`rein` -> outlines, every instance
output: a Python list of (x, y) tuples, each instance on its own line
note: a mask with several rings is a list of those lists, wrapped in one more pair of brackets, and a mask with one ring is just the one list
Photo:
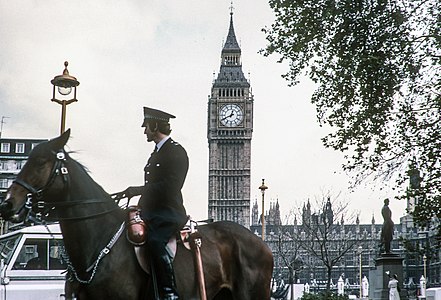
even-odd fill
[(116, 233), (111, 239), (107, 245), (101, 250), (97, 258), (86, 270), (86, 272), (92, 272), (88, 280), (84, 280), (79, 277), (74, 267), (71, 262), (67, 253), (63, 250), (62, 256), (66, 263), (68, 267), (68, 271), (72, 273), (75, 278), (75, 280), (82, 284), (90, 284), (95, 276), (99, 263), (104, 256), (108, 254), (117, 241), (121, 235), (125, 228), (125, 222), (123, 222)]

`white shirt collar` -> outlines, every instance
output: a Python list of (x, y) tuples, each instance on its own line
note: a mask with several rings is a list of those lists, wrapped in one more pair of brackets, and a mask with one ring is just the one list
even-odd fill
[(160, 141), (160, 142), (156, 144), (157, 152), (159, 151), (165, 142), (169, 139), (170, 139), (170, 136), (166, 136), (165, 138)]

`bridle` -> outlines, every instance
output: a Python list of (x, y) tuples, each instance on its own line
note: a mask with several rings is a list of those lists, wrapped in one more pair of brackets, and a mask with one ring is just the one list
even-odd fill
[[(70, 184), (70, 178), (68, 169), (66, 165), (67, 160), (67, 156), (64, 149), (60, 149), (56, 152), (52, 151), (56, 158), (47, 182), (43, 187), (37, 188), (28, 183), (20, 178), (16, 178), (13, 182), (21, 186), (29, 191), (26, 201), (18, 211), (19, 213), (24, 210), (27, 210), (27, 217), (29, 216), (29, 212), (32, 211), (36, 214), (37, 219), (69, 220), (89, 218), (109, 213), (120, 208), (115, 202), (109, 202), (109, 199), (85, 199), (72, 201), (68, 192)], [(109, 209), (95, 213), (86, 214), (78, 216), (63, 217), (58, 215), (52, 217), (51, 214), (57, 214), (57, 208), (87, 204), (98, 204), (100, 203), (110, 203), (113, 205)], [(63, 202), (49, 202), (44, 200), (44, 194), (54, 183), (58, 176), (62, 177), (63, 186), (62, 197), (66, 195), (67, 201)]]
[[(12, 181), (29, 191), (27, 195), (27, 200), (19, 210), (19, 214), (23, 210), (27, 210), (26, 217), (29, 217), (29, 212), (34, 211), (37, 215), (37, 221), (50, 219), (50, 213), (55, 212), (58, 207), (74, 206), (82, 204), (103, 203), (111, 203), (112, 207), (102, 212), (78, 216), (68, 217), (62, 217), (56, 216), (55, 220), (73, 220), (89, 218), (109, 213), (120, 208), (115, 202), (109, 202), (109, 199), (89, 199), (70, 201), (68, 190), (69, 192), (70, 178), (68, 169), (66, 165), (67, 160), (67, 156), (63, 148), (55, 152), (51, 152), (56, 156), (56, 160), (53, 166), (47, 183), (42, 188), (36, 188), (25, 181), (18, 178)], [(87, 273), (91, 273), (88, 279), (84, 280), (79, 277), (66, 252), (63, 251), (62, 255), (67, 264), (69, 276), (68, 280), (75, 280), (83, 284), (90, 284), (95, 276), (99, 264), (102, 260), (110, 251), (125, 229), (125, 222), (123, 222), (118, 229), (109, 242), (100, 252), (96, 259), (86, 270)], [(44, 201), (44, 194), (54, 183), (58, 176), (61, 176), (63, 183), (63, 194), (69, 199), (65, 202), (50, 202)], [(34, 204), (34, 198), (38, 201)]]
[(35, 188), (31, 185), (24, 181), (18, 178), (16, 178), (13, 182), (23, 187), (29, 191), (32, 195), (36, 196), (38, 200), (42, 199), (42, 195), (44, 191), (48, 189), (53, 183), (58, 175), (61, 174), (63, 178), (64, 183), (67, 183), (68, 179), (68, 171), (65, 165), (66, 158), (65, 157), (65, 152), (61, 148), (56, 154), (57, 159), (53, 166), (50, 176), (47, 183), (43, 187), (39, 188)]

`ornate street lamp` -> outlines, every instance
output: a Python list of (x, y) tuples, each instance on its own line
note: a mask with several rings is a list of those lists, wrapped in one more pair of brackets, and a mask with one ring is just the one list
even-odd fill
[[(60, 134), (62, 134), (65, 130), (66, 106), (74, 102), (77, 102), (76, 95), (76, 88), (79, 84), (76, 78), (70, 75), (67, 68), (68, 64), (66, 60), (64, 64), (65, 68), (62, 75), (55, 76), (51, 81), (53, 88), (53, 95), (51, 101), (62, 105), (61, 125)], [(71, 93), (73, 88), (73, 98), (67, 99)], [(56, 96), (57, 96), (62, 99), (57, 99)], [(56, 91), (56, 86), (57, 88), (57, 94)]]
[(265, 187), (264, 180), (266, 179), (262, 179), (262, 185), (258, 188), (261, 190), (262, 196), (262, 214), (261, 218), (262, 226), (262, 240), (266, 239), (265, 238), (265, 224), (264, 207), (264, 198), (265, 190), (269, 188), (266, 185)]

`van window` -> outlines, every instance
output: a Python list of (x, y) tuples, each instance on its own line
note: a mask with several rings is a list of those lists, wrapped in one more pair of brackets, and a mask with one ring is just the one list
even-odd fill
[(13, 254), (17, 244), (20, 236), (14, 236), (0, 241), (0, 258), (3, 259), (6, 264), (8, 264)]
[(22, 269), (29, 270), (63, 270), (67, 268), (61, 257), (62, 240), (58, 239), (46, 239), (28, 238), (24, 243), (14, 264), (13, 269), (18, 270)]

